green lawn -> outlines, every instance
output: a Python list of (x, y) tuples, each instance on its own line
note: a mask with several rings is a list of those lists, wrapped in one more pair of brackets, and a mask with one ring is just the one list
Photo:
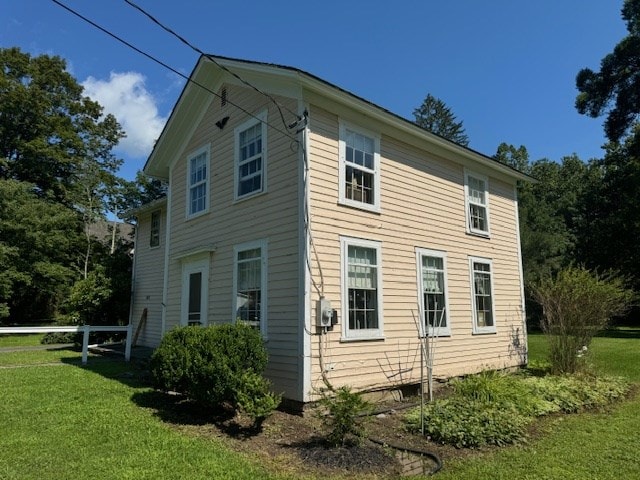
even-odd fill
[[(278, 479), (283, 477), (271, 475), (250, 458), (229, 450), (222, 440), (192, 437), (166, 424), (140, 401), (150, 389), (138, 386), (123, 374), (135, 368), (117, 359), (90, 358), (88, 367), (80, 367), (80, 352), (69, 350), (0, 353), (0, 479), (189, 479)], [(636, 451), (640, 440), (640, 396), (603, 412), (559, 417), (544, 420), (539, 426), (544, 435), (526, 445), (490, 450), (464, 459), (444, 458), (445, 468), (435, 479), (518, 479), (617, 480), (639, 478), (640, 464)], [(603, 372), (624, 376), (640, 384), (640, 330), (625, 330), (596, 339), (591, 350), (596, 368)], [(544, 339), (539, 335), (530, 335), (531, 359), (540, 359), (545, 349)], [(28, 366), (7, 369), (2, 367), (16, 364)], [(6, 338), (0, 338), (0, 347), (8, 346)]]
[(31, 366), (19, 368), (0, 368), (0, 397), (3, 406), (0, 410), (0, 480), (51, 479), (245, 479), (272, 478), (262, 468), (236, 453), (230, 451), (217, 441), (188, 437), (170, 428), (154, 415), (152, 410), (141, 407), (134, 402), (136, 395), (148, 390), (129, 385), (118, 378), (129, 367), (121, 361), (96, 361), (87, 368), (63, 364), (59, 366)]
[(41, 345), (41, 341), (45, 334), (16, 334), (4, 335), (0, 334), (0, 348), (6, 347), (27, 346), (36, 346)]

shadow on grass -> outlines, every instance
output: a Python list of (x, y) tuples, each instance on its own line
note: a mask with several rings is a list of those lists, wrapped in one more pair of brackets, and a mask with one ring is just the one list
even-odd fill
[(63, 363), (74, 365), (102, 376), (110, 380), (115, 380), (137, 390), (131, 397), (132, 402), (140, 407), (153, 410), (155, 415), (164, 422), (176, 425), (196, 426), (213, 425), (222, 433), (231, 437), (240, 439), (249, 438), (262, 432), (261, 426), (252, 423), (248, 424), (236, 416), (234, 410), (224, 405), (218, 408), (206, 408), (194, 402), (179, 394), (171, 394), (154, 390), (153, 380), (149, 370), (149, 358), (144, 356), (138, 357), (132, 356), (131, 362), (125, 362), (121, 356), (110, 353), (102, 353), (89, 357), (87, 365), (81, 365), (77, 359), (63, 359)]
[(604, 338), (631, 339), (640, 339), (640, 328), (612, 328), (604, 331), (598, 334), (597, 337)]
[(180, 394), (168, 393), (154, 390), (133, 393), (132, 401), (141, 407), (152, 409), (162, 421), (176, 425), (202, 426), (212, 424), (222, 433), (231, 437), (239, 439), (249, 438), (261, 433), (262, 428), (253, 424), (247, 425), (239, 422), (234, 410), (230, 407), (224, 405), (217, 408), (208, 408), (191, 401)]

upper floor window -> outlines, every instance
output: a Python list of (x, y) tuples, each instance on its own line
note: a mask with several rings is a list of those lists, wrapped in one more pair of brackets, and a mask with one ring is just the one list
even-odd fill
[(160, 221), (161, 211), (157, 210), (151, 213), (150, 237), (149, 242), (150, 247), (155, 247), (159, 246), (160, 242)]
[(382, 338), (382, 294), (381, 271), (381, 246), (379, 242), (347, 238), (341, 238), (343, 281), (342, 301), (343, 305), (343, 334), (344, 338)]
[(492, 333), (496, 331), (494, 313), (492, 275), (492, 264), (491, 260), (474, 257), (469, 258), (471, 276), (472, 290), (473, 328), (473, 333)]
[(465, 172), (465, 199), (467, 222), (467, 232), (487, 236), (489, 235), (489, 208), (488, 177), (469, 172)]
[(265, 191), (266, 187), (266, 124), (267, 116), (266, 111), (256, 117), (252, 118), (235, 129), (235, 198), (238, 199)]
[(378, 212), (380, 204), (380, 182), (379, 163), (380, 141), (379, 136), (359, 128), (352, 127), (341, 123), (340, 128), (339, 152), (340, 156), (339, 189), (340, 203)]
[(187, 185), (188, 183), (187, 196), (187, 216), (189, 217), (204, 213), (208, 210), (209, 161), (210, 151), (208, 146), (200, 149), (190, 156), (188, 158)]
[(446, 273), (446, 252), (421, 249), (417, 249), (418, 281), (420, 294), (419, 303), (423, 321), (424, 333), (431, 335), (450, 335)]
[(234, 249), (235, 262), (234, 277), (234, 318), (241, 320), (258, 329), (266, 336), (267, 298), (266, 288), (267, 284), (267, 244), (264, 240), (237, 245)]

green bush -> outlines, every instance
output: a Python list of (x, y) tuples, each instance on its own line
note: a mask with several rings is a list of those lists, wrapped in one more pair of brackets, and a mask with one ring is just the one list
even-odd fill
[(261, 377), (267, 364), (267, 353), (259, 332), (247, 325), (240, 323), (204, 327), (178, 327), (169, 332), (163, 339), (151, 358), (150, 368), (157, 388), (164, 391), (175, 391), (183, 394), (203, 406), (216, 408), (224, 405), (243, 410), (258, 422), (263, 419), (279, 404), (279, 398), (269, 392), (269, 383)]
[(323, 417), (325, 424), (329, 430), (327, 437), (328, 442), (334, 446), (344, 445), (349, 441), (361, 442), (365, 435), (365, 423), (372, 408), (371, 404), (362, 398), (360, 394), (352, 392), (349, 386), (343, 386), (332, 392), (323, 392), (323, 396), (319, 404), (326, 409), (329, 415), (327, 418)]
[(636, 298), (635, 292), (626, 287), (626, 280), (610, 272), (606, 274), (599, 274), (580, 267), (572, 266), (560, 271), (555, 277), (548, 277), (541, 280), (532, 288), (533, 297), (542, 308), (541, 326), (550, 345), (549, 358), (554, 373), (574, 373), (584, 369), (586, 356), (592, 338), (606, 327), (612, 317), (624, 314)]

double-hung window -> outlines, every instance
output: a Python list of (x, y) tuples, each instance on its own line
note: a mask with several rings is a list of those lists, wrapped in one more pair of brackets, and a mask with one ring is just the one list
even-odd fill
[(156, 210), (151, 213), (151, 223), (150, 228), (149, 247), (155, 247), (159, 246), (160, 242), (160, 224), (161, 210)]
[(209, 206), (208, 197), (209, 162), (210, 150), (208, 146), (200, 149), (188, 157), (188, 162), (187, 183), (188, 187), (187, 192), (187, 217), (195, 216), (206, 212)]
[(489, 208), (488, 177), (469, 172), (465, 172), (465, 198), (467, 222), (467, 232), (485, 236), (489, 236)]
[(473, 333), (492, 333), (496, 331), (493, 295), (492, 261), (487, 259), (475, 257), (470, 257), (469, 261), (471, 277), (473, 320)]
[(184, 262), (182, 268), (182, 300), (181, 305), (183, 325), (207, 325), (207, 319), (208, 280), (209, 272), (209, 259), (203, 259)]
[(235, 129), (235, 199), (241, 199), (262, 192), (266, 190), (266, 137), (267, 131), (266, 126), (267, 116), (264, 112), (256, 117), (249, 120)]
[(423, 333), (439, 336), (450, 335), (446, 273), (446, 252), (422, 249), (416, 249), (417, 264), (418, 270), (419, 302), (422, 320)]
[(258, 329), (266, 336), (267, 330), (266, 326), (267, 308), (267, 243), (263, 240), (237, 245), (234, 249), (235, 264), (234, 275), (234, 317)]
[(339, 197), (340, 203), (368, 210), (379, 211), (380, 205), (380, 141), (379, 136), (367, 131), (344, 124), (340, 124), (340, 130), (339, 153), (340, 157), (339, 188)]
[(341, 241), (342, 271), (343, 339), (369, 339), (382, 338), (382, 293), (381, 270), (381, 244), (377, 242), (343, 237)]

